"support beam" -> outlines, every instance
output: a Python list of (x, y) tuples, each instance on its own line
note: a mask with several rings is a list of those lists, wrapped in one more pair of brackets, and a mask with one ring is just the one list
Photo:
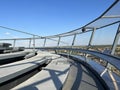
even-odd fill
[[(57, 46), (58, 49), (59, 47), (61, 37), (59, 35)], [(58, 54), (59, 52), (59, 50), (55, 50), (55, 53)]]
[(16, 39), (14, 39), (13, 44), (13, 49), (14, 47), (15, 49)]
[(57, 42), (57, 47), (59, 47), (61, 37), (59, 35), (58, 44)]
[[(73, 40), (71, 46), (72, 49), (73, 47), (75, 42), (76, 36), (76, 34), (74, 34)], [(72, 51), (70, 49), (69, 54), (70, 56), (72, 52)]]
[(33, 51), (35, 51), (35, 36), (33, 34)]
[(31, 46), (31, 38), (29, 41), (29, 49)]
[[(90, 47), (91, 47), (94, 36), (94, 35), (96, 28), (93, 28), (90, 39), (88, 45), (87, 49), (88, 51)], [(87, 60), (88, 54), (85, 54), (86, 62), (88, 62), (88, 58)]]
[(46, 43), (46, 39), (45, 37), (43, 47), (45, 47)]
[(102, 18), (120, 18), (120, 15), (110, 15), (108, 16), (102, 16)]
[(112, 48), (111, 54), (114, 55), (115, 54), (115, 50), (117, 46), (119, 40), (120, 34), (120, 24), (119, 24), (117, 32), (113, 43)]
[(76, 36), (76, 35), (75, 33), (73, 39), (72, 43), (71, 48), (73, 48), (75, 42)]
[(92, 43), (94, 36), (94, 35), (96, 28), (94, 28), (91, 35), (88, 45), (88, 50), (89, 48), (92, 44)]
[[(119, 24), (117, 32), (113, 43), (112, 48), (111, 55), (114, 55), (116, 47), (117, 47), (118, 42), (120, 35), (120, 24)], [(103, 72), (102, 72), (100, 76), (102, 77), (108, 70), (108, 73), (111, 72), (111, 67), (112, 67), (110, 63), (107, 63), (106, 67)], [(109, 74), (111, 78), (112, 81), (114, 78), (114, 77)], [(116, 83), (113, 83), (115, 88), (118, 88), (116, 87)], [(119, 89), (115, 89), (117, 90)]]

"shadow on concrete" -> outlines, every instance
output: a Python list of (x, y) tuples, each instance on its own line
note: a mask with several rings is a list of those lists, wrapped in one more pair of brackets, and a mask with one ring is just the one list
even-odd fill
[[(3, 66), (0, 66), (0, 69), (2, 69), (2, 68), (12, 67), (12, 66), (24, 65), (24, 64), (28, 64), (31, 63), (31, 64), (40, 65), (40, 62), (37, 61), (41, 61), (41, 60), (46, 59), (46, 56), (40, 59), (34, 61), (26, 62), (26, 63), (15, 64), (14, 63), (12, 65), (7, 65), (5, 66), (3, 65)], [(58, 59), (58, 58), (55, 58), (55, 59)], [(54, 60), (54, 59), (51, 59)], [(60, 58), (60, 57), (59, 58)], [(34, 59), (34, 58), (33, 58)]]
[[(54, 70), (48, 69), (43, 69), (46, 70), (50, 73), (50, 77), (48, 77), (44, 79), (33, 83), (29, 85), (19, 89), (20, 90), (37, 90), (39, 89), (35, 88), (38, 84), (41, 84), (49, 80), (52, 80), (53, 81), (56, 88), (56, 90), (58, 90), (62, 87), (62, 83), (59, 79), (58, 76), (60, 76), (66, 73), (67, 71), (68, 73), (69, 68), (68, 68), (63, 71)], [(56, 73), (57, 73), (57, 74), (56, 75)], [(48, 87), (48, 89), (49, 89), (49, 88)]]
[(62, 90), (105, 90), (101, 83), (99, 81), (97, 77), (96, 79), (96, 76), (84, 66), (79, 63), (76, 63), (72, 65), (70, 69), (70, 71), (68, 77), (69, 78), (67, 78)]

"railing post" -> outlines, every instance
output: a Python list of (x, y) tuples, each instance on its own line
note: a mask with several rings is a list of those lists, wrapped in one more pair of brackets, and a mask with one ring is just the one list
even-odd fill
[(88, 46), (87, 50), (88, 48), (89, 50), (89, 48), (92, 44), (92, 43), (94, 36), (96, 28), (94, 28), (91, 35)]
[[(114, 55), (115, 53), (116, 48), (119, 40), (120, 34), (120, 22), (119, 24), (115, 38), (113, 43), (112, 48), (111, 55)], [(110, 70), (108, 70), (108, 73), (111, 78), (111, 79), (113, 82), (113, 84), (115, 88), (115, 90), (119, 90), (117, 85), (116, 80), (112, 74)], [(108, 62), (107, 67), (110, 69), (112, 69), (111, 63), (110, 65)]]
[(45, 47), (46, 43), (46, 39), (45, 37), (43, 47)]
[(117, 46), (119, 40), (120, 34), (120, 24), (119, 24), (117, 32), (113, 43), (112, 48), (111, 54), (114, 55), (115, 54), (115, 50)]
[(76, 36), (76, 35), (75, 33), (73, 39), (72, 43), (71, 48), (73, 48), (75, 42)]
[[(59, 47), (61, 37), (59, 35), (57, 46), (58, 49)], [(54, 51), (58, 54), (59, 52), (58, 53), (59, 50)]]
[(59, 37), (57, 45), (57, 49), (59, 46), (61, 37), (59, 35)]
[(35, 51), (35, 35), (33, 35), (33, 51)]
[(13, 50), (15, 48), (16, 40), (17, 39), (14, 39), (13, 44)]
[[(120, 35), (120, 24), (119, 24), (117, 32), (113, 43), (112, 48), (111, 55), (114, 55), (116, 47), (117, 47), (118, 42)], [(109, 69), (111, 69), (111, 64), (109, 63), (107, 63), (106, 67), (103, 72), (102, 72), (100, 76), (102, 77), (108, 70)]]
[[(88, 45), (87, 50), (91, 47), (94, 36), (96, 28), (93, 28), (90, 39)], [(88, 56), (88, 54), (85, 54), (86, 62), (88, 62), (87, 58)]]
[[(73, 48), (75, 42), (76, 36), (76, 34), (74, 34), (73, 40), (71, 45), (71, 50)], [(70, 50), (69, 55), (71, 55), (72, 51)]]
[(29, 49), (31, 46), (31, 39), (30, 37), (29, 44)]

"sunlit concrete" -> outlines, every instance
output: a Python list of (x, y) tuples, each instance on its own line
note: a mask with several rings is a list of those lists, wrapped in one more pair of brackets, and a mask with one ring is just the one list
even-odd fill
[(62, 57), (56, 57), (58, 58), (54, 58), (51, 63), (49, 63), (45, 68), (44, 66), (43, 70), (38, 73), (26, 81), (12, 89), (13, 90), (60, 90), (58, 89), (62, 88), (62, 86), (64, 83), (67, 77), (68, 71), (69, 73), (70, 64), (67, 60), (66, 58)]
[(52, 57), (53, 59), (57, 57), (59, 57), (59, 56), (51, 54), (47, 52), (40, 52), (39, 50), (38, 55), (35, 56), (31, 58), (16, 62), (4, 65), (1, 65), (0, 68), (0, 83), (2, 83), (15, 77), (31, 70), (37, 67), (38, 67), (38, 63), (40, 66), (40, 64), (45, 62), (46, 59), (46, 62), (48, 58), (49, 59), (51, 60)]

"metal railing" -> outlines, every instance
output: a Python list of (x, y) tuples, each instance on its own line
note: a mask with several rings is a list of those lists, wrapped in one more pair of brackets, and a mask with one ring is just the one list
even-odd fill
[[(72, 31), (56, 35), (43, 37), (43, 36), (36, 35), (25, 32), (18, 30), (0, 26), (0, 28), (2, 28), (18, 32), (30, 35), (32, 35), (32, 38), (23, 38), (5, 39), (0, 39), (1, 42), (6, 41), (12, 42), (14, 47), (18, 46), (17, 41), (21, 41), (21, 45), (23, 44), (24, 47), (29, 48), (35, 49), (50, 50), (56, 51), (57, 54), (65, 52), (69, 55), (73, 55), (74, 54), (84, 56), (85, 58), (89, 58), (90, 54), (92, 57), (96, 57), (102, 60), (106, 61), (106, 63), (105, 68), (101, 74), (101, 78), (106, 72), (112, 70), (110, 69), (113, 65), (120, 73), (120, 53), (119, 55), (120, 49), (119, 43), (120, 31), (120, 12), (118, 12), (120, 7), (120, 2), (119, 0), (115, 0), (115, 2), (99, 17), (91, 22), (80, 28), (73, 30)], [(105, 28), (109, 27), (113, 29), (108, 31), (108, 32), (114, 32), (111, 30), (116, 30), (114, 31), (115, 33), (113, 37), (112, 43), (108, 45), (104, 41), (104, 38), (102, 43), (104, 43), (106, 44), (99, 45), (93, 44), (95, 37), (97, 31), (104, 31), (103, 28), (107, 29)], [(81, 38), (76, 39), (78, 37), (89, 32), (89, 36), (91, 37), (87, 37), (87, 44), (83, 45), (79, 45), (79, 43), (75, 44), (77, 41), (83, 39)], [(109, 50), (105, 50), (106, 47), (110, 49)], [(100, 38), (98, 37), (98, 39), (97, 37), (98, 43)], [(28, 43), (26, 44), (24, 44), (26, 41), (26, 39)], [(106, 33), (106, 38), (107, 36), (107, 35), (110, 33)], [(118, 54), (116, 57), (116, 53)], [(116, 26), (118, 28), (115, 28)], [(102, 32), (98, 33), (101, 34), (101, 33)], [(66, 39), (63, 38), (68, 38)], [(85, 39), (84, 42), (86, 41)], [(116, 86), (115, 83), (114, 85)], [(113, 27), (114, 25), (115, 27)], [(86, 37), (85, 35), (84, 37)], [(41, 41), (42, 39), (42, 43)], [(47, 44), (48, 42), (48, 46)], [(117, 53), (116, 51), (117, 49)], [(117, 88), (115, 89), (117, 90)], [(118, 13), (115, 13), (116, 12)], [(110, 34), (111, 35), (112, 33)]]

